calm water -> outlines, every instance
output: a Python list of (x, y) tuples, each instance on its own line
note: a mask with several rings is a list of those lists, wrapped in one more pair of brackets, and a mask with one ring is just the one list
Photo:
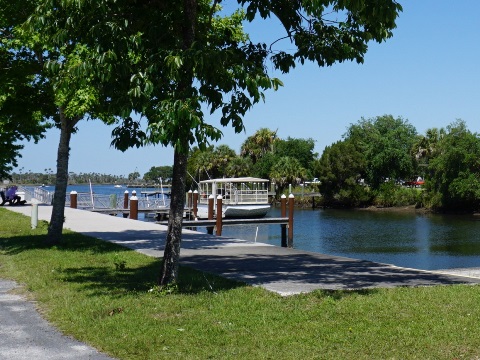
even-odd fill
[[(423, 215), (412, 213), (375, 212), (348, 210), (307, 210), (295, 209), (294, 224), (294, 247), (304, 250), (392, 264), (400, 266), (432, 270), (437, 269), (467, 267), (480, 267), (480, 216), (461, 216)], [(224, 226), (223, 235), (272, 244), (279, 246), (281, 241), (280, 225), (261, 225), (257, 226)], [(133, 188), (115, 188), (111, 185), (94, 186), (93, 192), (103, 194), (123, 194), (127, 189), (130, 194)], [(89, 192), (89, 186), (70, 186), (67, 191)], [(273, 207), (268, 215), (274, 217), (280, 216), (280, 210)], [(140, 187), (136, 189), (138, 195), (144, 189)], [(197, 230), (204, 232), (204, 227)]]
[[(295, 209), (294, 222), (294, 247), (303, 250), (393, 264), (399, 266), (432, 270), (437, 269), (465, 267), (480, 267), (480, 216), (459, 216), (419, 215), (412, 213), (375, 212), (348, 210), (305, 210)], [(275, 245), (281, 245), (280, 225), (257, 226), (225, 227), (222, 235), (235, 236), (249, 240), (263, 242)], [(279, 208), (270, 210), (269, 216), (279, 216)]]

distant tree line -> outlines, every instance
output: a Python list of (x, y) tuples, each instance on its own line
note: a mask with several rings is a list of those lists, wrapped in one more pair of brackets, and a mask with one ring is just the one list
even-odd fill
[[(238, 154), (226, 145), (212, 146), (203, 151), (197, 148), (191, 150), (188, 159), (189, 187), (195, 188), (195, 182), (209, 178), (250, 176), (266, 178), (276, 185), (277, 194), (282, 194), (289, 185), (298, 186), (315, 177), (321, 182), (310, 186), (321, 194), (320, 205), (328, 207), (405, 206), (414, 205), (438, 211), (474, 211), (480, 209), (480, 136), (469, 131), (464, 121), (457, 120), (445, 128), (431, 128), (423, 135), (418, 133), (414, 126), (401, 117), (395, 118), (390, 114), (368, 119), (363, 118), (349, 126), (342, 139), (326, 147), (320, 156), (314, 152), (315, 140), (294, 138), (280, 139), (275, 131), (263, 127), (245, 140)], [(424, 179), (424, 185), (416, 187), (406, 185), (419, 178)]]
[[(171, 182), (173, 167), (171, 166), (160, 166), (158, 167), (152, 166), (149, 171), (144, 174), (143, 179), (138, 171), (134, 171), (127, 176), (121, 175), (104, 174), (92, 172), (90, 173), (82, 173), (69, 172), (68, 180), (68, 184), (72, 185), (89, 183), (90, 181), (95, 184), (155, 184), (160, 183), (160, 178), (163, 184), (167, 184)], [(45, 170), (41, 173), (29, 171), (24, 172), (22, 167), (19, 172), (13, 172), (11, 175), (11, 182), (18, 184), (44, 184), (46, 185), (55, 183), (55, 177), (56, 175), (51, 168)]]

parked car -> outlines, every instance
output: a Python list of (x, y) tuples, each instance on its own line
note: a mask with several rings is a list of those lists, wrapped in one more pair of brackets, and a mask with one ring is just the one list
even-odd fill
[(418, 187), (423, 186), (425, 182), (423, 178), (419, 176), (415, 179), (410, 181), (405, 181), (404, 184), (405, 186)]

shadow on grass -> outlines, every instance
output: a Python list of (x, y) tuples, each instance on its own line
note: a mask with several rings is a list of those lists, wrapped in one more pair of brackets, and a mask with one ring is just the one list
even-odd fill
[[(122, 296), (128, 293), (145, 292), (155, 287), (158, 282), (162, 260), (149, 257), (126, 247), (80, 234), (67, 232), (63, 235), (61, 244), (52, 247), (45, 245), (47, 237), (45, 234), (20, 236), (14, 236), (6, 238), (0, 238), (0, 249), (6, 256), (14, 256), (32, 251), (41, 250), (40, 256), (54, 269), (55, 278), (60, 281), (79, 284), (91, 296), (106, 295), (104, 294)], [(218, 292), (246, 286), (242, 283), (209, 274), (187, 267), (180, 267), (176, 293), (183, 294), (193, 294), (206, 291), (213, 291)], [(82, 266), (87, 263), (93, 265)], [(101, 261), (96, 256), (101, 256)], [(59, 257), (58, 252), (62, 253)]]
[[(156, 287), (161, 266), (161, 261), (159, 260), (148, 265), (131, 269), (117, 270), (112, 267), (94, 267), (66, 268), (60, 271), (63, 281), (80, 284), (93, 296), (103, 295), (107, 294), (111, 296), (116, 294), (121, 297), (127, 293), (146, 292), (151, 291)], [(219, 292), (245, 286), (244, 284), (209, 274), (206, 274), (190, 268), (180, 267), (179, 276), (176, 293), (181, 294), (196, 294), (202, 292)], [(156, 290), (157, 294), (163, 292)]]

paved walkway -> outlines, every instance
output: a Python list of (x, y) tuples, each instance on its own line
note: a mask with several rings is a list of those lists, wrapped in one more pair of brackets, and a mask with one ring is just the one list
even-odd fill
[(46, 322), (36, 310), (34, 304), (26, 300), (22, 297), (13, 293), (12, 290), (18, 285), (14, 282), (0, 279), (0, 359), (11, 360), (39, 359), (46, 360), (63, 360), (67, 359), (84, 360), (107, 360), (111, 358), (98, 352), (97, 350), (71, 338), (63, 335)]

